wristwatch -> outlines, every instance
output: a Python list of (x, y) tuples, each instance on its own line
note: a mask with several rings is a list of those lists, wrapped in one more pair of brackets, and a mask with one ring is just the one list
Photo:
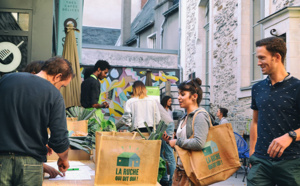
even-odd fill
[(293, 139), (292, 143), (293, 142), (295, 141), (297, 137), (297, 133), (294, 131), (290, 131), (288, 132), (289, 136)]

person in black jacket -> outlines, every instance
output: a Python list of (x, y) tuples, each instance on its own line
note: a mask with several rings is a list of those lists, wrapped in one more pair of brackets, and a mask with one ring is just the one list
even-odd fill
[[(59, 89), (64, 86), (68, 85), (74, 76), (71, 64), (65, 59), (58, 57), (54, 57), (46, 61), (42, 67), (40, 72), (35, 75), (23, 72), (6, 74), (0, 80), (0, 146), (0, 162), (1, 168), (0, 181), (0, 185), (22, 185), (27, 186), (38, 185), (42, 185), (43, 177), (43, 163), (47, 160), (46, 156), (48, 152), (47, 145), (55, 151), (59, 157), (57, 164), (60, 171), (64, 174), (69, 167), (68, 155), (69, 143), (64, 101)], [(48, 140), (47, 128), (51, 130), (51, 135)]]

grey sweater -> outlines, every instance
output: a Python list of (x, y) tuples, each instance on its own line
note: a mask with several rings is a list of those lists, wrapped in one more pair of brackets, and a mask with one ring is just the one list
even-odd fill
[[(194, 126), (194, 137), (190, 139), (189, 138), (193, 135), (192, 124), (193, 118), (195, 113), (199, 110), (204, 110), (204, 108), (200, 107), (199, 108), (190, 113), (187, 117), (186, 129), (186, 133), (187, 139), (184, 140), (180, 138), (177, 139), (176, 144), (180, 147), (184, 149), (191, 150), (201, 150), (203, 149), (206, 142), (207, 137), (210, 124), (209, 115), (205, 112), (201, 112), (196, 115)], [(185, 116), (179, 120), (178, 123), (180, 123), (185, 117)]]

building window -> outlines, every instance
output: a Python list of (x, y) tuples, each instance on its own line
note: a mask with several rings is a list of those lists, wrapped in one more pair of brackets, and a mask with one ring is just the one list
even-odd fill
[(150, 48), (155, 49), (156, 47), (156, 33), (154, 33), (150, 35), (147, 37), (147, 44), (148, 48)]
[(0, 75), (3, 71), (5, 73), (15, 71), (19, 71), (23, 69), (27, 64), (28, 59), (30, 59), (30, 54), (31, 28), (31, 15), (32, 15), (30, 11), (20, 10), (0, 9)]
[(255, 82), (261, 80), (263, 77), (260, 67), (257, 65), (258, 61), (256, 57), (256, 49), (255, 42), (263, 38), (263, 30), (262, 25), (257, 23), (260, 20), (264, 17), (264, 1), (258, 0), (252, 0), (252, 14), (253, 12), (252, 19), (252, 45), (251, 49), (252, 57), (252, 63), (251, 78), (252, 82)]

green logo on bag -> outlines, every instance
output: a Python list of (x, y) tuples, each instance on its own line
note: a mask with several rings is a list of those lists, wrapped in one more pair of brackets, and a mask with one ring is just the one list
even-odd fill
[[(118, 156), (117, 159), (116, 177), (115, 178), (116, 181), (138, 181), (138, 176), (139, 170), (140, 169), (136, 168), (140, 166), (140, 158), (136, 153), (130, 152), (124, 152)], [(124, 167), (128, 167), (129, 168), (124, 168)]]
[(140, 163), (140, 159), (136, 153), (128, 152), (123, 152), (122, 154), (118, 156), (117, 162), (117, 166), (121, 166), (134, 167), (139, 167)]
[(213, 141), (209, 141), (207, 142), (206, 142), (205, 146), (202, 151), (203, 151), (204, 155), (205, 157), (206, 155), (206, 161), (208, 165), (209, 170), (210, 170), (221, 165), (222, 165), (222, 160), (219, 153), (218, 154), (218, 150), (219, 152), (217, 144)]

